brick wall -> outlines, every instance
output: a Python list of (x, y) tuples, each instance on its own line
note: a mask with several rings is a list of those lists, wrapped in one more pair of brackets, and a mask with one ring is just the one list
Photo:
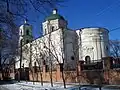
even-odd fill
[[(72, 71), (64, 71), (64, 77), (66, 82), (78, 82), (88, 84), (88, 83), (93, 84), (100, 84), (104, 83), (111, 84), (120, 84), (120, 69), (112, 69), (111, 66), (111, 62), (110, 58), (104, 58), (103, 61), (104, 59), (103, 65), (104, 69), (92, 70), (83, 70), (83, 68), (82, 68), (84, 63), (82, 62), (84, 61), (80, 61), (78, 64), (78, 68), (77, 66), (76, 70)], [(33, 68), (31, 73), (31, 71), (29, 71), (29, 80), (34, 81), (41, 81), (41, 76), (42, 74), (42, 77), (43, 81), (47, 81), (50, 82), (50, 72), (48, 72), (47, 73), (46, 68), (47, 67), (43, 66), (43, 69), (41, 73), (40, 72), (40, 71), (35, 72)], [(59, 69), (61, 69), (59, 65), (57, 65), (56, 70), (52, 72), (52, 76), (53, 82), (61, 82), (63, 81), (62, 78), (61, 70)]]
[[(81, 62), (79, 62), (78, 69), (74, 71), (64, 71), (64, 77), (66, 82), (73, 82), (88, 83), (96, 83), (95, 80), (100, 82), (100, 81), (103, 82), (100, 80), (103, 80), (103, 77), (101, 76), (103, 76), (101, 71), (88, 71), (82, 70), (81, 64), (84, 64)], [(34, 73), (34, 71), (29, 73), (30, 74), (29, 77), (31, 81), (41, 81), (41, 74), (42, 76), (43, 81), (47, 81), (50, 82), (50, 72), (46, 72), (45, 66), (43, 66), (43, 72), (39, 73), (41, 72), (38, 72)], [(56, 71), (53, 71), (52, 74), (52, 78), (54, 82), (62, 82), (62, 77), (60, 67), (58, 64), (57, 67)]]
[(104, 62), (105, 60), (104, 65), (104, 76), (105, 82), (107, 82), (109, 84), (116, 84), (120, 85), (120, 68), (114, 68), (112, 67), (113, 63), (112, 61), (113, 59), (112, 60), (109, 56), (108, 58), (104, 58)]

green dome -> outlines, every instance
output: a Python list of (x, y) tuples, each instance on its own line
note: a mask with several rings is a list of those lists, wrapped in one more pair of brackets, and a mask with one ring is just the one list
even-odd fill
[(62, 15), (57, 14), (53, 14), (49, 16), (46, 18), (46, 21), (49, 20), (61, 19), (64, 20), (64, 17), (60, 16)]

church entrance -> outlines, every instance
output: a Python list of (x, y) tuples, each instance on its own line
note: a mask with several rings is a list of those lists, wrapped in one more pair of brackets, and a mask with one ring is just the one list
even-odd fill
[(90, 56), (86, 56), (85, 59), (85, 63), (88, 64), (92, 61), (91, 60)]

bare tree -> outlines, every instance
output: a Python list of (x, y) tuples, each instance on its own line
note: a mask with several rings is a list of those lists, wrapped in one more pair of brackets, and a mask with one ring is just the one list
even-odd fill
[[(45, 61), (45, 65), (46, 63), (48, 67), (47, 68), (47, 69), (49, 72), (50, 77), (51, 87), (53, 87), (53, 77), (52, 73), (53, 69), (53, 62), (55, 62), (51, 59), (53, 59), (52, 56), (53, 56), (51, 52), (51, 33), (47, 36), (43, 37), (43, 39), (41, 39), (41, 43), (43, 46), (43, 50), (44, 48), (43, 52), (40, 53), (43, 55), (44, 55), (43, 60)], [(46, 39), (47, 39), (47, 40), (46, 41)], [(45, 56), (45, 55), (46, 55), (47, 56)]]
[[(17, 53), (18, 45), (18, 30), (17, 25), (21, 19), (25, 19), (25, 18), (29, 19), (29, 17), (30, 13), (34, 12), (37, 16), (39, 13), (44, 15), (49, 12), (49, 11), (51, 8), (55, 8), (57, 6), (62, 2), (64, 1), (54, 0), (0, 0), (0, 29), (1, 27), (3, 34), (2, 32), (2, 36), (5, 38), (1, 41), (3, 41), (1, 45), (0, 44), (1, 49), (0, 50), (1, 52), (5, 52), (5, 50), (7, 50), (10, 52), (7, 52), (8, 55), (16, 57), (14, 56), (19, 53)], [(1, 58), (7, 56), (5, 53), (1, 55)], [(3, 46), (8, 48), (7, 45), (8, 47), (9, 45), (9, 50), (5, 48), (3, 48)], [(4, 59), (7, 60), (9, 59)]]
[(115, 58), (119, 58), (120, 56), (120, 41), (118, 40), (111, 40), (110, 43), (110, 52), (111, 56)]
[[(46, 62), (45, 63), (49, 68), (49, 72), (51, 85), (53, 88), (53, 73), (52, 73), (54, 69), (56, 64), (59, 64), (61, 67), (62, 77), (64, 84), (65, 89), (66, 87), (65, 79), (64, 74), (64, 70), (63, 72), (64, 68), (63, 70), (64, 66), (63, 67), (64, 63), (64, 56), (63, 41), (63, 37), (59, 37), (59, 40), (61, 40), (56, 43), (54, 38), (52, 34), (53, 33), (49, 33), (49, 34), (44, 36), (37, 40), (34, 41), (37, 43), (35, 47), (36, 47), (36, 51), (39, 52), (38, 57), (42, 57), (41, 61), (42, 60)], [(63, 33), (63, 29), (62, 32), (58, 33), (59, 34), (61, 34), (57, 36), (59, 36)], [(62, 61), (62, 62), (59, 60), (61, 57)], [(37, 61), (40, 62), (40, 61), (41, 60)], [(59, 46), (59, 51), (58, 49)], [(61, 29), (59, 30), (61, 31)]]
[[(10, 66), (14, 66), (15, 55), (17, 54), (16, 50), (17, 44), (16, 42), (13, 42), (13, 40), (17, 40), (16, 38), (14, 39), (15, 35), (11, 35), (13, 34), (8, 32), (8, 27), (4, 27), (4, 30), (3, 27), (1, 33), (0, 48), (0, 63), (1, 65), (0, 66), (2, 74), (4, 74), (6, 69), (10, 67)], [(5, 78), (3, 77), (2, 77), (3, 79)]]
[(42, 75), (43, 69), (42, 70), (45, 59), (45, 57), (46, 51), (45, 53), (43, 49), (45, 49), (40, 45), (42, 45), (40, 40), (35, 40), (34, 43), (33, 47), (35, 51), (34, 52), (35, 56), (34, 54), (33, 57), (37, 63), (39, 71), (36, 71), (40, 73), (41, 86), (42, 85), (43, 87), (43, 73)]
[[(62, 76), (64, 87), (65, 89), (66, 87), (66, 85), (64, 73), (64, 65), (65, 61), (64, 56), (64, 45), (63, 47), (64, 41), (64, 30), (60, 28), (60, 29), (57, 30), (58, 33), (57, 33), (56, 37), (58, 35), (59, 40), (58, 41), (57, 43), (54, 38), (53, 36), (52, 38), (52, 34), (51, 32), (48, 36), (44, 37), (48, 40), (48, 43), (44, 42), (44, 47), (45, 45), (46, 51), (47, 49), (51, 58), (50, 61), (51, 66), (50, 64), (50, 70), (51, 68), (50, 73), (51, 81), (52, 83), (52, 68), (54, 67), (51, 67), (57, 64), (60, 66)], [(61, 57), (61, 61), (60, 59)]]

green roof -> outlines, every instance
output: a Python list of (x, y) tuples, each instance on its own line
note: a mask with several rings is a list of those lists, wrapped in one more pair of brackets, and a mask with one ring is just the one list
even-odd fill
[(47, 20), (51, 20), (60, 19), (64, 20), (64, 17), (60, 16), (62, 15), (57, 14), (53, 14), (49, 16), (45, 19)]

